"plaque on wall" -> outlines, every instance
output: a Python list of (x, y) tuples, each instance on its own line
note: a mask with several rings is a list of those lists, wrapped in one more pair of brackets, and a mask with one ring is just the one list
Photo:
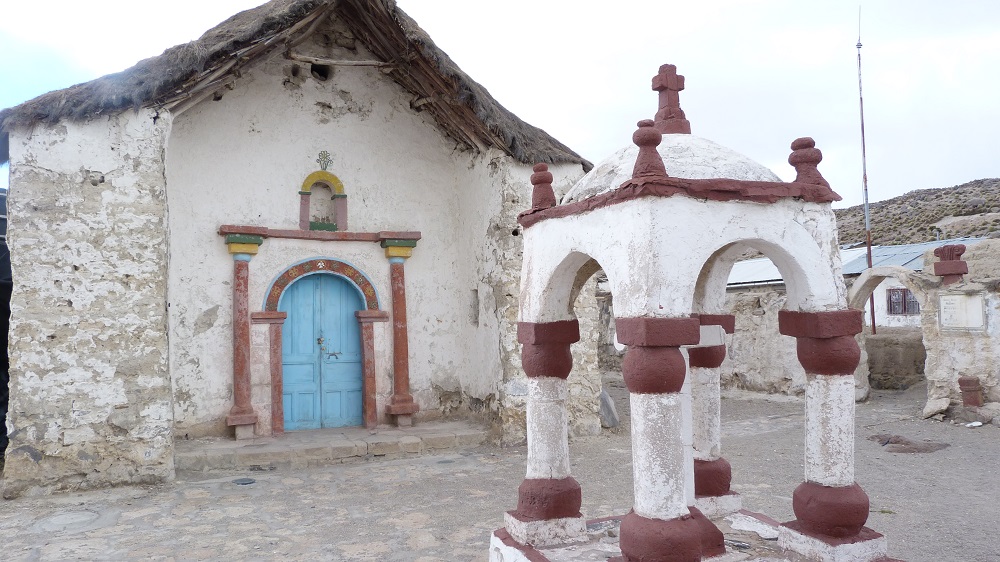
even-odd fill
[(985, 330), (984, 296), (980, 294), (951, 294), (939, 296), (939, 324), (942, 329), (973, 330)]

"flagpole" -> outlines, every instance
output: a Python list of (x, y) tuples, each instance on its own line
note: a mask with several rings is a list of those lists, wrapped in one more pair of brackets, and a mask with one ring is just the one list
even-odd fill
[[(867, 263), (869, 270), (873, 267), (872, 250), (871, 229), (869, 208), (865, 137), (864, 112), (862, 89), (861, 54), (861, 9), (859, 5), (859, 35), (857, 45), (857, 56), (859, 99), (862, 155), (862, 169), (863, 201), (867, 254)], [(870, 296), (871, 322), (871, 333), (876, 335), (875, 301), (873, 292)]]

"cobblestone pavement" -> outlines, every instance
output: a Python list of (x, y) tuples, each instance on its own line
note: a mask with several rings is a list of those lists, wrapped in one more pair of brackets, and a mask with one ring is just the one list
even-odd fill
[[(502, 526), (502, 513), (516, 505), (517, 488), (524, 474), (525, 448), (475, 447), (443, 454), (299, 469), (182, 473), (177, 482), (155, 487), (134, 487), (0, 501), (0, 534), (3, 538), (1, 560), (383, 560), (388, 561), (485, 560), (490, 532)], [(890, 555), (912, 561), (998, 561), (1000, 516), (996, 493), (1000, 479), (1000, 430), (990, 425), (976, 429), (919, 419), (920, 393), (886, 393), (859, 407), (857, 445), (858, 481), (871, 495), (872, 509), (869, 526), (889, 537)], [(745, 507), (784, 520), (791, 519), (791, 492), (802, 479), (802, 401), (728, 392), (723, 402), (723, 452), (734, 467), (734, 488), (742, 494)], [(624, 514), (631, 506), (631, 446), (627, 430), (574, 440), (571, 448), (575, 475), (584, 489), (584, 514), (590, 518)], [(890, 454), (881, 444), (865, 439), (875, 433), (897, 433), (914, 440), (946, 441), (951, 447), (928, 454)], [(238, 478), (253, 478), (253, 484), (233, 483)]]

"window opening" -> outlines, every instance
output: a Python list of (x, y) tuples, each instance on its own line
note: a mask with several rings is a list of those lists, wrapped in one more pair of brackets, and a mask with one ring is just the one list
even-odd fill
[(916, 315), (920, 313), (919, 302), (911, 291), (905, 288), (889, 288), (887, 291), (887, 309), (889, 315)]

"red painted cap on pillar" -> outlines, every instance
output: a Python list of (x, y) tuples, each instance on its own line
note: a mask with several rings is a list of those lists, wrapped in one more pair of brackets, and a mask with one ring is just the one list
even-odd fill
[(963, 275), (968, 274), (968, 263), (960, 259), (966, 249), (965, 245), (961, 244), (951, 244), (939, 247), (934, 250), (934, 255), (942, 260), (933, 264), (934, 275), (943, 277), (943, 284), (947, 285), (960, 281)]
[(815, 148), (815, 141), (809, 137), (801, 137), (791, 143), (792, 152), (787, 161), (795, 168), (797, 175), (794, 182), (818, 185), (829, 188), (829, 184), (818, 170), (818, 165), (822, 160), (822, 152)]
[(841, 310), (809, 312), (803, 311), (779, 310), (778, 315), (779, 333), (787, 336), (813, 338), (831, 338), (841, 336), (852, 336), (863, 331), (863, 311), (858, 309), (843, 309)]
[(557, 204), (552, 186), (553, 176), (548, 170), (547, 164), (539, 163), (533, 167), (533, 173), (530, 178), (533, 187), (532, 196), (532, 210), (551, 208)]
[(637, 122), (638, 129), (633, 134), (633, 141), (639, 148), (639, 154), (636, 159), (633, 171), (633, 178), (648, 177), (668, 177), (662, 159), (656, 149), (662, 139), (662, 134), (654, 128), (654, 122), (648, 119)]

